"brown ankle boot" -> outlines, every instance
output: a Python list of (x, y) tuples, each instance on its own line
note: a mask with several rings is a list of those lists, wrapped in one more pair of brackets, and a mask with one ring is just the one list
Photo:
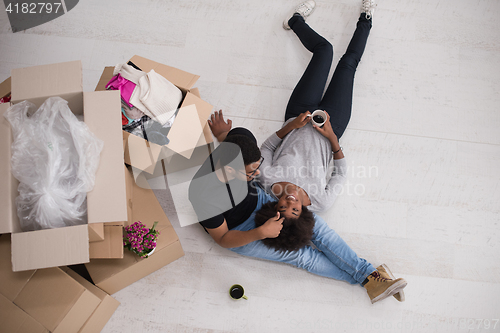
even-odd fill
[(366, 278), (366, 281), (363, 286), (365, 287), (372, 303), (372, 304), (385, 298), (393, 295), (401, 291), (408, 284), (405, 280), (401, 278), (394, 280), (387, 279), (382, 277), (378, 271), (375, 271)]
[[(393, 280), (396, 278), (385, 264), (383, 264), (376, 268), (377, 270), (380, 274), (382, 278), (384, 278)], [(399, 302), (401, 302), (405, 301), (405, 295), (403, 290), (401, 290), (401, 291), (393, 295)]]

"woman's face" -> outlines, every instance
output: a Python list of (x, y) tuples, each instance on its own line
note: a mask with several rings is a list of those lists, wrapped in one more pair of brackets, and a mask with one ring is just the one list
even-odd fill
[(276, 210), (281, 213), (279, 215), (284, 216), (287, 218), (297, 218), (301, 215), (302, 211), (302, 203), (299, 196), (298, 192), (295, 188), (294, 190), (290, 190), (281, 196), (276, 205)]

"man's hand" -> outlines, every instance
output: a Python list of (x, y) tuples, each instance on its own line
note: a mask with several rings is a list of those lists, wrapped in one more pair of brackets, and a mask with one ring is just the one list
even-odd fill
[(208, 121), (209, 126), (213, 134), (217, 139), (220, 143), (221, 142), (226, 138), (226, 136), (231, 129), (232, 125), (232, 121), (229, 119), (227, 120), (227, 124), (224, 120), (222, 110), (218, 110), (220, 111), (215, 111), (214, 113)]
[(278, 237), (280, 233), (283, 226), (282, 224), (284, 219), (284, 217), (280, 218), (280, 214), (281, 213), (277, 212), (276, 216), (273, 217), (267, 220), (263, 225), (259, 227), (261, 232), (262, 239), (269, 238), (274, 238)]

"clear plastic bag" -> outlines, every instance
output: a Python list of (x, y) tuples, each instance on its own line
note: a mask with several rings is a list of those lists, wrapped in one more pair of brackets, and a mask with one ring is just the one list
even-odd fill
[(7, 110), (5, 116), (11, 125), (14, 139), (12, 146), (12, 172), (15, 178), (19, 180), (19, 195), (16, 199), (17, 212), (21, 223), (21, 227), (24, 231), (54, 228), (86, 223), (86, 193), (94, 187), (95, 175), (99, 162), (101, 152), (104, 144), (88, 128), (86, 124), (78, 120), (69, 108), (66, 101), (59, 97), (51, 97), (44, 102), (40, 108), (30, 116), (35, 109), (35, 105), (27, 101), (20, 102)]

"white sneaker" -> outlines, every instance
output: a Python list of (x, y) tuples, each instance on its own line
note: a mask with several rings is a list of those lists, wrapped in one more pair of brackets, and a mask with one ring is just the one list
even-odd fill
[(293, 16), (296, 13), (300, 14), (304, 19), (304, 20), (309, 16), (311, 15), (316, 5), (315, 1), (311, 0), (302, 3), (297, 6), (294, 10), (283, 22), (283, 28), (287, 30), (291, 29), (289, 25), (288, 26), (288, 22)]
[(375, 0), (362, 0), (362, 6), (361, 13), (365, 13), (367, 19), (371, 19), (373, 15), (376, 5)]

